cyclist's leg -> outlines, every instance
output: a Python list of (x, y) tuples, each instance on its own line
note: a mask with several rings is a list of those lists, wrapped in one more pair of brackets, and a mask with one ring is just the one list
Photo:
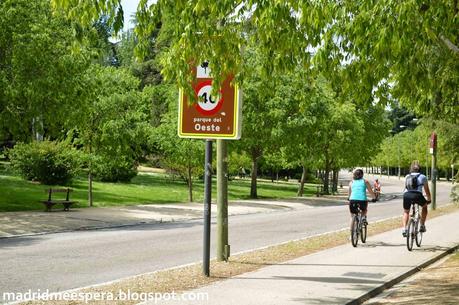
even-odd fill
[(421, 220), (420, 221), (421, 225), (424, 225), (427, 217), (428, 211), (428, 207), (427, 202), (425, 198), (422, 194), (423, 193), (418, 193), (418, 196), (417, 201), (420, 206), (422, 206), (421, 216)]
[(359, 202), (360, 208), (361, 209), (364, 223), (367, 223), (367, 216), (368, 206), (368, 202), (364, 201), (360, 201), (362, 202)]
[(420, 221), (421, 229), (420, 227), (421, 232), (425, 232), (426, 231), (425, 224), (428, 212), (428, 205), (426, 200), (422, 193), (419, 193), (417, 201), (422, 208), (421, 213), (421, 217)]
[(358, 213), (358, 203), (356, 201), (352, 200), (349, 201), (350, 219), (350, 228), (352, 231), (352, 224), (354, 216), (354, 215)]
[(412, 193), (408, 192), (405, 192), (403, 196), (403, 209), (402, 228), (402, 233), (405, 237), (406, 234), (407, 226), (408, 223), (410, 210), (412, 202), (413, 202)]
[(421, 221), (420, 219), (421, 225), (425, 225), (426, 220), (428, 212), (428, 206), (429, 205), (425, 204), (422, 206), (421, 217)]

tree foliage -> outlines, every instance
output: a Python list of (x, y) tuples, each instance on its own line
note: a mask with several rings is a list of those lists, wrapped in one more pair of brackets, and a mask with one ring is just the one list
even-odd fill
[[(139, 90), (139, 81), (126, 70), (95, 65), (85, 74), (86, 94), (80, 101), (79, 107), (75, 112), (75, 120), (76, 142), (82, 145), (88, 153), (97, 155), (106, 159), (119, 160), (120, 166), (126, 162), (131, 163), (131, 168), (135, 168), (135, 166), (143, 154), (150, 131), (149, 117), (150, 113), (149, 96)], [(117, 172), (113, 169), (108, 170), (101, 168), (101, 172)], [(103, 175), (107, 181), (107, 175)], [(116, 180), (121, 180), (114, 176)]]
[[(459, 52), (459, 33), (458, 2), (454, 0), (428, 1), (376, 1), (370, 0), (354, 1), (350, 0), (342, 1), (273, 1), (256, 0), (246, 1), (181, 1), (160, 0), (154, 3), (141, 0), (137, 14), (138, 24), (136, 30), (140, 40), (139, 49), (147, 49), (151, 33), (156, 30), (158, 24), (169, 24), (168, 28), (172, 34), (170, 46), (162, 60), (164, 76), (177, 80), (184, 89), (190, 87), (189, 64), (209, 60), (214, 64), (214, 74), (218, 84), (228, 72), (235, 73), (243, 79), (247, 69), (240, 50), (256, 44), (264, 55), (263, 67), (268, 70), (289, 69), (300, 62), (308, 66), (308, 59), (313, 58), (313, 63), (331, 78), (342, 72), (349, 80), (343, 83), (343, 90), (360, 91), (359, 97), (366, 106), (373, 101), (368, 97), (378, 97), (384, 103), (392, 96), (419, 113), (445, 116), (457, 123), (458, 116)], [(119, 15), (119, 1), (111, 0), (88, 1), (70, 0), (53, 0), (57, 6), (66, 9), (70, 16), (80, 16), (80, 20), (88, 22), (102, 14), (108, 14), (114, 21)]]
[(412, 1), (344, 1), (336, 4), (334, 14), (335, 18), (328, 35), (324, 36), (324, 49), (332, 50), (341, 61), (350, 62), (346, 70), (348, 77), (371, 88), (375, 87), (382, 92), (389, 91), (392, 98), (398, 99), (405, 106), (420, 114), (427, 114), (457, 123), (459, 115), (459, 98), (457, 88), (459, 84), (459, 17), (459, 5), (457, 1), (444, 0), (438, 1)]
[(37, 181), (49, 185), (65, 185), (76, 175), (80, 168), (80, 154), (67, 143), (61, 142), (41, 141), (43, 142), (22, 143), (18, 144), (12, 149), (7, 152), (10, 158), (12, 167), (24, 178), (33, 181)]
[(177, 113), (177, 91), (175, 86), (163, 85), (165, 90), (171, 92), (163, 102), (169, 104), (169, 111), (163, 115), (160, 125), (156, 127), (150, 138), (150, 143), (159, 148), (161, 162), (162, 166), (170, 170), (179, 174), (188, 185), (189, 197), (189, 201), (193, 202), (193, 179), (203, 174), (204, 142), (201, 140), (179, 138), (177, 135)]
[(50, 136), (55, 136), (63, 126), (69, 126), (68, 114), (72, 112), (72, 108), (80, 93), (84, 89), (79, 81), (88, 64), (88, 53), (83, 50), (77, 53), (73, 52), (74, 45), (72, 24), (64, 19), (53, 15), (48, 1), (44, 0), (30, 1), (24, 0), (0, 1), (0, 129), (4, 133), (13, 135), (17, 140), (29, 141), (32, 137), (33, 131)]
[(431, 160), (429, 151), (430, 145), (430, 137), (432, 132), (436, 132), (438, 137), (437, 158), (437, 164), (438, 168), (448, 171), (452, 163), (457, 165), (459, 158), (459, 152), (457, 148), (459, 145), (459, 128), (457, 125), (443, 121), (423, 119), (417, 128), (413, 130), (405, 130), (385, 139), (381, 145), (381, 151), (373, 160), (375, 165), (390, 167), (398, 167), (398, 165), (404, 168), (408, 168), (413, 160), (418, 160), (422, 166), (429, 167)]

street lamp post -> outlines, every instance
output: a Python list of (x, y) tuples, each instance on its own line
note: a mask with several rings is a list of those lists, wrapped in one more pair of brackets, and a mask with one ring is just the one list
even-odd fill
[[(400, 139), (397, 140), (398, 154), (398, 179), (400, 180), (401, 173), (400, 156)], [(402, 129), (406, 128), (408, 126), (402, 125), (400, 125), (399, 128)]]

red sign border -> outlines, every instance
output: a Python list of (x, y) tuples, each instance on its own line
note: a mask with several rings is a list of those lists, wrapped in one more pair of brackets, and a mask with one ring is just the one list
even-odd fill
[[(221, 89), (219, 91), (221, 95), (221, 99), (218, 102), (217, 106), (213, 109), (209, 111), (206, 110), (201, 108), (198, 103), (194, 104), (197, 111), (204, 115), (212, 115), (216, 113), (220, 110), (223, 105), (224, 100), (223, 97), (223, 93)], [(205, 86), (212, 85), (212, 80), (205, 80), (203, 81), (198, 83), (195, 89), (195, 93), (197, 98), (199, 99), (198, 94), (199, 90), (203, 87)]]

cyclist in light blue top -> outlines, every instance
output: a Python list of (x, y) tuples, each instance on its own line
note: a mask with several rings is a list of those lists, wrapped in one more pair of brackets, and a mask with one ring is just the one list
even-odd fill
[(349, 203), (349, 207), (351, 215), (351, 224), (352, 222), (352, 218), (353, 214), (357, 214), (358, 210), (358, 206), (362, 212), (363, 220), (366, 224), (367, 222), (366, 218), (368, 202), (366, 191), (370, 194), (373, 199), (372, 201), (375, 201), (376, 196), (371, 187), (370, 183), (363, 178), (363, 169), (356, 169), (353, 174), (353, 180), (349, 184), (349, 198), (348, 196)]

